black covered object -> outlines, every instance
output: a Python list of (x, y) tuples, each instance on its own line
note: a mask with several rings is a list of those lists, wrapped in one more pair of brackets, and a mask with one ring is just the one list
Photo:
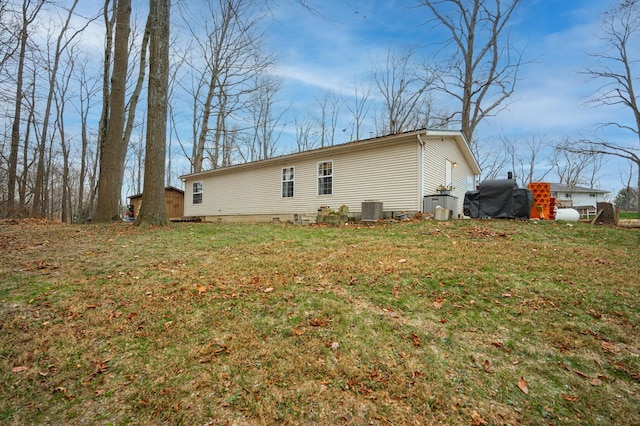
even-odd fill
[(486, 180), (481, 183), (479, 190), (466, 192), (463, 204), (463, 211), (466, 216), (474, 218), (480, 218), (484, 217), (495, 218), (520, 219), (529, 219), (531, 210), (533, 203), (533, 195), (530, 190), (523, 188), (519, 188), (513, 179), (503, 179), (501, 180)]

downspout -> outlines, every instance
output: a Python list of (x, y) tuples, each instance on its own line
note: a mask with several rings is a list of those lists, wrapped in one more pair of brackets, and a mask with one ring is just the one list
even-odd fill
[(419, 155), (419, 159), (418, 164), (419, 168), (418, 173), (419, 177), (418, 196), (418, 211), (423, 212), (424, 188), (424, 149), (425, 143), (420, 134), (419, 133), (416, 135), (420, 146)]

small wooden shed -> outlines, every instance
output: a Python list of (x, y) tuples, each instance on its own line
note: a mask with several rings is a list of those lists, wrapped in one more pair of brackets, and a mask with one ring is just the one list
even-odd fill
[[(169, 219), (178, 219), (184, 216), (184, 191), (172, 186), (167, 186), (165, 189), (165, 203), (167, 214)], [(129, 211), (133, 212), (134, 218), (138, 216), (142, 202), (142, 193), (136, 194), (129, 197)]]

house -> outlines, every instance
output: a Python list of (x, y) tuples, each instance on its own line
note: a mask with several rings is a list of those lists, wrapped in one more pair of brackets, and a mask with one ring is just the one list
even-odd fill
[(606, 196), (610, 192), (602, 190), (577, 186), (572, 186), (555, 183), (551, 183), (550, 186), (551, 197), (556, 198), (556, 206), (559, 208), (572, 208), (576, 210), (583, 216), (589, 217), (596, 214), (597, 203), (605, 201)]
[[(165, 189), (165, 203), (168, 219), (177, 219), (183, 217), (184, 207), (184, 191), (172, 186), (167, 186)], [(142, 193), (139, 194), (136, 194), (129, 197), (129, 211), (128, 215), (132, 213), (132, 219), (138, 216), (142, 203)]]
[(461, 132), (449, 130), (418, 130), (363, 140), (197, 173), (181, 176), (185, 184), (185, 216), (198, 217), (205, 221), (276, 221), (300, 223), (314, 222), (321, 208), (339, 209), (342, 205), (347, 206), (351, 217), (361, 217), (363, 202), (374, 200), (382, 204), (383, 216), (388, 217), (424, 211), (424, 197), (435, 194), (439, 186), (451, 187), (451, 196), (460, 200), (455, 208), (454, 215), (462, 214), (462, 200), (466, 191), (475, 187), (476, 176), (480, 174), (480, 168)]

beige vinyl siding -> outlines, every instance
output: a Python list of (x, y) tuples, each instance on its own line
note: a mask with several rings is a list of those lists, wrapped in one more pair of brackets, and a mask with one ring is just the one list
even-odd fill
[[(261, 166), (243, 167), (217, 172), (202, 177), (194, 176), (186, 180), (185, 203), (185, 215), (190, 216), (313, 213), (321, 206), (328, 206), (335, 210), (346, 204), (353, 213), (361, 213), (361, 202), (368, 200), (381, 200), (385, 211), (416, 211), (421, 209), (417, 201), (419, 193), (419, 177), (418, 170), (419, 146), (415, 137), (392, 141), (388, 145), (354, 146), (348, 149), (320, 152), (309, 155), (272, 162)], [(317, 185), (318, 173), (318, 162), (333, 161), (333, 195), (318, 195)], [(282, 198), (282, 167), (295, 167), (294, 197)], [(193, 181), (203, 181), (203, 202), (199, 205), (193, 205), (191, 191)]]
[(337, 155), (332, 158), (334, 162), (334, 195), (318, 197), (322, 203), (336, 209), (342, 205), (347, 205), (352, 212), (361, 212), (361, 202), (368, 200), (375, 200), (383, 202), (383, 210), (388, 212), (413, 211), (420, 210), (417, 201), (419, 190), (419, 146), (416, 138), (400, 143), (395, 143), (355, 153)]
[(423, 180), (423, 187), (424, 195), (432, 195), (437, 194), (436, 189), (440, 184), (445, 185), (446, 165), (446, 160), (457, 163), (456, 167), (452, 169), (452, 185), (456, 188), (452, 191), (452, 195), (458, 197), (458, 212), (453, 212), (457, 214), (462, 214), (464, 197), (467, 190), (467, 180), (469, 175), (474, 175), (473, 171), (468, 165), (462, 153), (455, 142), (451, 139), (438, 137), (434, 138), (426, 137), (422, 137), (425, 143), (423, 153), (423, 165), (424, 169)]

